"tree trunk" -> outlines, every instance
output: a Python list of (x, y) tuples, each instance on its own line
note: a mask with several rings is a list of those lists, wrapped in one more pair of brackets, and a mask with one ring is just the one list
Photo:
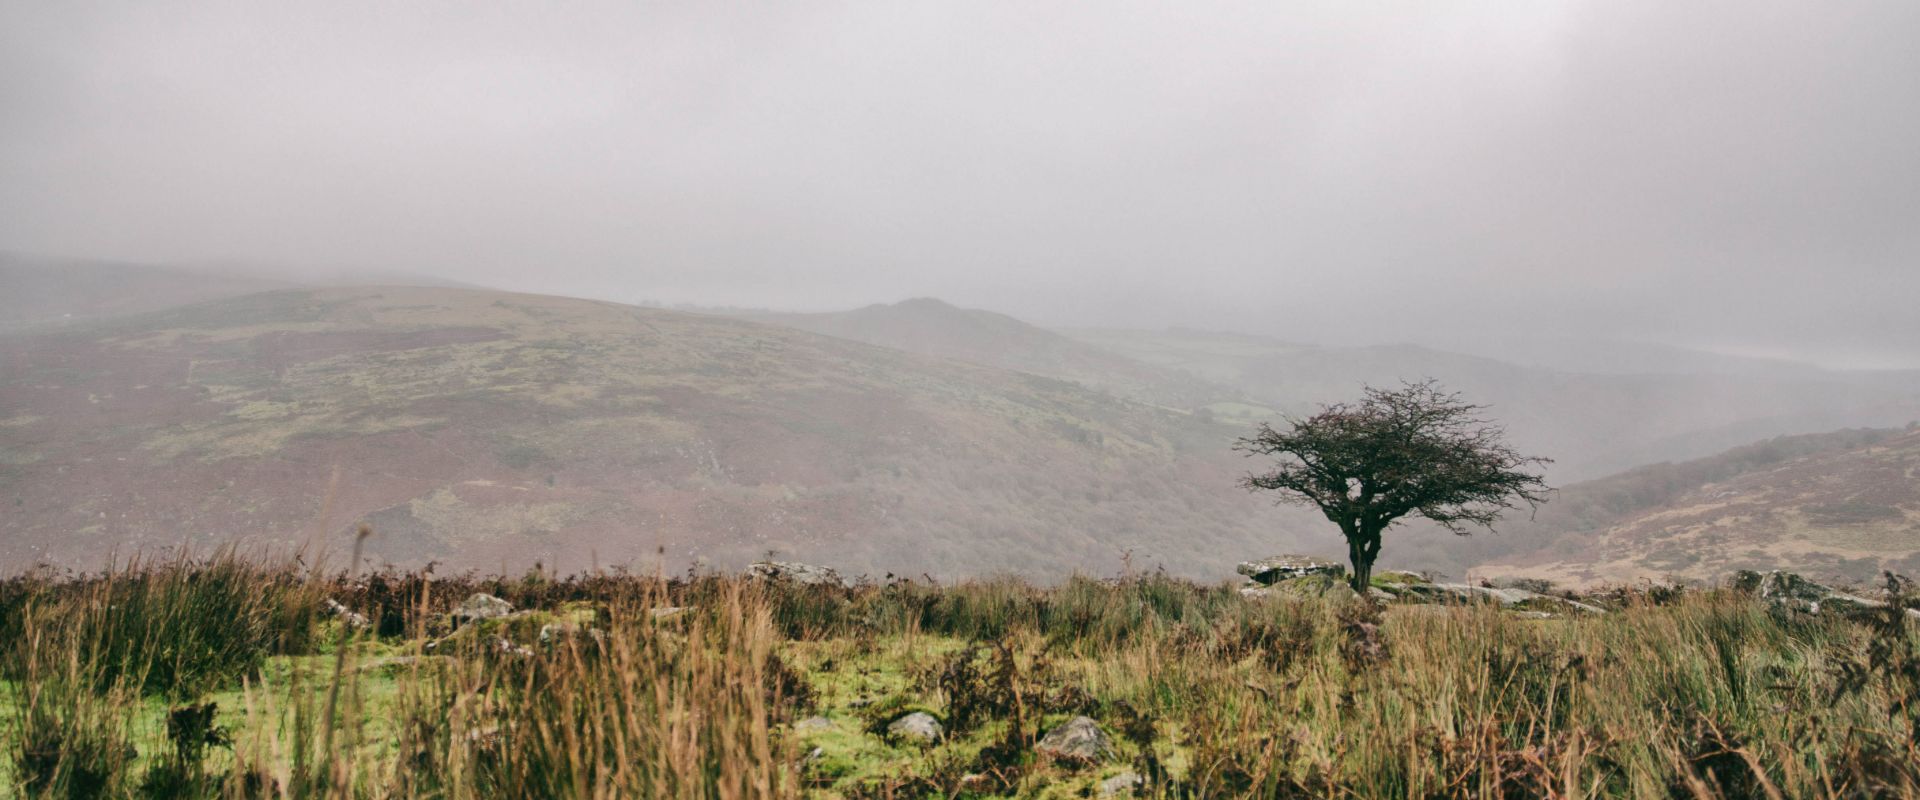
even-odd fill
[(1348, 534), (1350, 561), (1352, 566), (1351, 587), (1363, 597), (1368, 596), (1372, 571), (1380, 546), (1380, 531), (1356, 530)]

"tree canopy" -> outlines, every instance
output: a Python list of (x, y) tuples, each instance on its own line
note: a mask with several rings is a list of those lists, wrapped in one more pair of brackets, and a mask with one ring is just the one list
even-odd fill
[(1248, 475), (1242, 482), (1247, 489), (1277, 491), (1282, 501), (1314, 506), (1340, 527), (1349, 544), (1356, 590), (1365, 593), (1382, 532), (1407, 515), (1422, 516), (1460, 535), (1491, 526), (1503, 513), (1524, 504), (1531, 507), (1545, 501), (1550, 490), (1542, 476), (1530, 470), (1551, 460), (1522, 455), (1506, 443), (1504, 430), (1481, 416), (1486, 407), (1468, 403), (1429, 380), (1391, 389), (1367, 388), (1360, 402), (1329, 405), (1305, 419), (1287, 418), (1285, 430), (1262, 423), (1253, 436), (1240, 439), (1235, 448), (1251, 456), (1273, 457), (1276, 463), (1269, 471)]

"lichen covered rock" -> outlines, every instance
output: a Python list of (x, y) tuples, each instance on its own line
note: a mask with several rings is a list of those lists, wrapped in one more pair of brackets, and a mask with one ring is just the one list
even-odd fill
[(475, 593), (462, 602), (453, 612), (454, 619), (460, 622), (469, 622), (504, 617), (514, 612), (513, 604), (487, 593)]
[(830, 585), (846, 587), (852, 586), (853, 582), (841, 576), (831, 568), (797, 562), (763, 561), (750, 564), (745, 574), (751, 578), (766, 580), (786, 581), (803, 585)]
[(1109, 757), (1113, 754), (1112, 741), (1095, 720), (1085, 716), (1078, 716), (1047, 732), (1034, 748), (1042, 755), (1060, 761), (1079, 763), (1093, 763)]
[(886, 731), (890, 737), (911, 741), (930, 743), (938, 741), (944, 737), (944, 727), (937, 718), (925, 711), (908, 714), (896, 720), (887, 726)]

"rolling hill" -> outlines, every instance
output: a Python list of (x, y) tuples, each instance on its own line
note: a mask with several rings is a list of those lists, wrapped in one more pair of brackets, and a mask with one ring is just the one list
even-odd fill
[(91, 260), (46, 258), (0, 251), (0, 330), (17, 329), (54, 324), (70, 324), (106, 317), (157, 310), (184, 304), (288, 287), (286, 282), (164, 267)]
[(1773, 436), (1822, 432), (1847, 427), (1895, 427), (1920, 417), (1920, 374), (1815, 371), (1784, 374), (1598, 374), (1544, 369), (1409, 345), (1357, 347), (1316, 347), (1243, 335), (1189, 331), (1070, 330), (1067, 334), (1122, 355), (1234, 388), (1260, 405), (1288, 413), (1307, 413), (1321, 404), (1357, 397), (1360, 387), (1433, 377), (1477, 403), (1491, 405), (1489, 415), (1505, 425), (1519, 448), (1556, 459), (1550, 475), (1557, 483), (1599, 478), (1643, 464), (1696, 458)]
[(876, 345), (1056, 378), (1147, 402), (1187, 410), (1240, 397), (1239, 391), (1201, 381), (1178, 371), (1157, 367), (996, 312), (960, 308), (934, 298), (918, 298), (891, 304), (877, 304), (842, 312), (810, 313), (747, 312), (742, 315), (753, 320)]
[(960, 575), (1012, 570), (1040, 576), (1118, 569), (1122, 556), (1194, 575), (1222, 575), (1247, 554), (1302, 547), (1332, 553), (1322, 528), (1234, 487), (1244, 464), (1227, 450), (1239, 428), (1044, 377), (903, 352), (749, 321), (551, 297), (444, 288), (346, 288), (276, 291), (0, 339), (0, 484), (11, 506), (0, 520), (0, 564), (17, 569), (39, 560), (94, 566), (108, 554), (231, 540), (288, 548), (339, 535), (362, 518), (376, 525), (371, 553), (398, 562), (517, 569), (537, 560), (566, 569), (616, 563), (735, 566), (769, 552), (859, 571)]
[[(1764, 443), (1692, 464), (1649, 467), (1582, 487), (1568, 487), (1590, 519), (1609, 520), (1601, 525), (1562, 525), (1565, 532), (1529, 555), (1506, 558), (1486, 566), (1486, 571), (1525, 573), (1576, 585), (1672, 579), (1719, 580), (1740, 569), (1787, 568), (1823, 580), (1842, 582), (1868, 581), (1885, 568), (1908, 574), (1920, 573), (1920, 427), (1894, 431), (1856, 431)], [(1584, 512), (1577, 506), (1562, 513), (1578, 517)]]

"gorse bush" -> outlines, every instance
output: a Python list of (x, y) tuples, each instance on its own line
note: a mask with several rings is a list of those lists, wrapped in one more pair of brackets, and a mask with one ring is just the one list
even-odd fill
[[(1738, 591), (1624, 591), (1605, 598), (1614, 612), (1538, 620), (1487, 607), (1244, 598), (1233, 589), (1150, 574), (1041, 587), (1010, 579), (813, 586), (709, 576), (528, 575), (510, 579), (386, 571), (350, 577), (255, 565), (227, 557), (130, 566), (97, 576), (34, 576), (0, 584), (15, 635), (3, 644), (0, 795), (31, 797), (589, 797), (1002, 796), (1094, 794), (1125, 770), (1145, 797), (1890, 797), (1920, 794), (1920, 650), (1899, 582), (1890, 605), (1852, 615), (1799, 612)], [(1111, 755), (1089, 760), (1045, 757), (1036, 746), (1050, 728), (1084, 714), (1111, 736)], [(498, 595), (522, 610), (510, 621), (454, 626), (448, 611), (475, 591)], [(919, 710), (946, 724), (945, 739), (922, 743), (884, 735), (890, 722)], [(367, 616), (364, 628), (321, 613), (329, 597)]]

